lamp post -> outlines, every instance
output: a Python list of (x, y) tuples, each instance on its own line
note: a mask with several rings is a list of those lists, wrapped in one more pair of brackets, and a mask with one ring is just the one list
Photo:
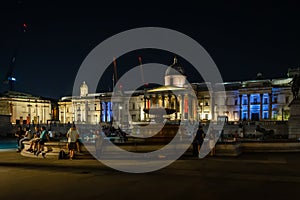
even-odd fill
[(119, 106), (119, 110), (118, 115), (119, 125), (121, 125), (121, 114), (122, 106)]

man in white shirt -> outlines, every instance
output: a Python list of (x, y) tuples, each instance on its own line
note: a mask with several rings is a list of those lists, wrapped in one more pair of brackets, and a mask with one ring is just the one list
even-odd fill
[(68, 143), (68, 147), (70, 154), (70, 160), (72, 160), (74, 156), (74, 152), (76, 148), (76, 142), (79, 137), (79, 135), (77, 130), (75, 126), (75, 125), (74, 123), (67, 133)]

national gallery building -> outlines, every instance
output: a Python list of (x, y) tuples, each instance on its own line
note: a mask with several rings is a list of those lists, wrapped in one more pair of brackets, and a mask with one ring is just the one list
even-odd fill
[(18, 92), (12, 91), (8, 91), (0, 95), (0, 116), (10, 119), (8, 121), (12, 124), (46, 124), (50, 120), (57, 115), (58, 112), (55, 106), (53, 106), (53, 102), (49, 99), (44, 98), (25, 93)]
[[(191, 122), (198, 120), (205, 121), (211, 120), (215, 121), (220, 117), (225, 117), (230, 121), (250, 120), (254, 121), (271, 120), (288, 120), (289, 116), (289, 104), (293, 99), (290, 83), (294, 74), (299, 72), (299, 69), (295, 70), (290, 70), (287, 77), (275, 79), (264, 79), (261, 73), (257, 74), (256, 79), (247, 81), (219, 83), (212, 85), (209, 83), (191, 83), (193, 93), (186, 83), (186, 76), (183, 66), (174, 58), (173, 64), (168, 67), (165, 73), (164, 81), (164, 85), (159, 87), (133, 91), (122, 91), (116, 94), (111, 92), (101, 93), (89, 93), (87, 84), (84, 81), (80, 87), (80, 96), (75, 96), (63, 97), (58, 101), (59, 111), (59, 119), (61, 123), (73, 123), (71, 122), (90, 124), (108, 123), (113, 122), (117, 125), (129, 123), (129, 124), (140, 123), (153, 120), (160, 118), (169, 122), (176, 122), (180, 120), (185, 120)], [(213, 88), (223, 86), (225, 89), (225, 93), (209, 92), (207, 88)], [(174, 69), (178, 72), (174, 74)]]

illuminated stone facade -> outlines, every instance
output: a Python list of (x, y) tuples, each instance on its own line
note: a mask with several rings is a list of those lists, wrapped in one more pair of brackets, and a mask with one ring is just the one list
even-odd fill
[(241, 82), (231, 82), (221, 83), (224, 85), (226, 92), (226, 96), (222, 96), (217, 93), (213, 94), (217, 101), (212, 105), (210, 96), (206, 88), (206, 84), (195, 84), (195, 90), (197, 90), (198, 102), (199, 109), (198, 114), (200, 120), (216, 120), (220, 116), (227, 116), (229, 121), (252, 120), (252, 121), (271, 120), (288, 120), (289, 116), (289, 104), (293, 98), (289, 83), (293, 78), (283, 78), (281, 79), (273, 79), (271, 80), (267, 79), (253, 80)]
[[(135, 91), (124, 91), (113, 94), (112, 92), (104, 93), (97, 93), (89, 94), (87, 85), (84, 81), (80, 88), (80, 95), (76, 97), (64, 97), (58, 102), (60, 118), (61, 123), (70, 123), (74, 122), (79, 123), (95, 124), (102, 123), (109, 123), (114, 122), (116, 126), (126, 124), (130, 124), (149, 121), (157, 117), (155, 113), (146, 112), (153, 108), (165, 108), (172, 113), (166, 113), (162, 118), (173, 121), (179, 121), (180, 119), (192, 121), (197, 120), (197, 100), (187, 93), (186, 78), (183, 69), (174, 57), (174, 63), (166, 70), (165, 77), (165, 85), (161, 87)], [(177, 96), (171, 91), (176, 91)]]
[(52, 119), (53, 112), (51, 102), (50, 100), (28, 94), (17, 92), (10, 91), (3, 94), (0, 98), (0, 115), (6, 115), (10, 116), (10, 122), (13, 124), (46, 124), (48, 120)]
[[(198, 120), (203, 121), (218, 120), (218, 117), (228, 117), (229, 121), (251, 120), (255, 121), (268, 120), (288, 120), (289, 116), (289, 104), (292, 100), (292, 94), (289, 83), (293, 78), (269, 79), (264, 79), (260, 73), (255, 80), (236, 82), (228, 82), (211, 85), (211, 83), (195, 83), (191, 84), (196, 95), (197, 99), (187, 92), (186, 77), (182, 66), (178, 63), (175, 57), (173, 64), (168, 67), (165, 73), (165, 85), (160, 87), (135, 91), (125, 91), (115, 94), (112, 101), (112, 92), (92, 94), (88, 93), (88, 86), (84, 81), (80, 88), (80, 95), (77, 97), (63, 97), (59, 102), (59, 118), (62, 123), (72, 123), (72, 122), (93, 124), (114, 122), (118, 125), (126, 123), (130, 124), (149, 121), (156, 117), (153, 113), (149, 112), (150, 108), (163, 108), (169, 113), (163, 116), (164, 119), (172, 121), (186, 120), (192, 122)], [(213, 91), (222, 84), (225, 89), (225, 93)], [(208, 87), (213, 89), (210, 95)], [(176, 91), (176, 96), (173, 92)]]

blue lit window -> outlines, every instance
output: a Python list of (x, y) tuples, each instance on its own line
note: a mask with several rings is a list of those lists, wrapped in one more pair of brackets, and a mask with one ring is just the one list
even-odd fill
[(257, 104), (257, 97), (254, 97), (253, 100), (254, 104)]
[(247, 118), (247, 112), (244, 112), (243, 115), (243, 119), (246, 120)]
[(263, 114), (263, 118), (266, 119), (268, 119), (268, 112), (264, 112)]

